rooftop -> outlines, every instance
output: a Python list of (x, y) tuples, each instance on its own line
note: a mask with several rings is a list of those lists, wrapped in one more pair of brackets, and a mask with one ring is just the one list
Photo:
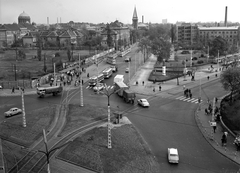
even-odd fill
[(232, 26), (230, 27), (198, 27), (200, 31), (201, 30), (236, 30), (240, 27), (238, 26)]

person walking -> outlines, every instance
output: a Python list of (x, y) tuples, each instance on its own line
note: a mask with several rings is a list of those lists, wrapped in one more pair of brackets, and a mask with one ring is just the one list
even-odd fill
[(190, 99), (192, 99), (192, 93), (190, 91), (189, 94)]
[(13, 86), (12, 91), (12, 93), (15, 93), (15, 88)]
[(183, 85), (183, 89), (185, 92), (185, 85)]
[(155, 87), (153, 87), (153, 92), (155, 92)]
[(161, 91), (161, 85), (159, 85), (159, 91)]
[(207, 79), (209, 80), (210, 77), (208, 75)]
[(89, 78), (89, 72), (87, 75), (87, 78)]
[(142, 81), (142, 85), (144, 86), (144, 81)]

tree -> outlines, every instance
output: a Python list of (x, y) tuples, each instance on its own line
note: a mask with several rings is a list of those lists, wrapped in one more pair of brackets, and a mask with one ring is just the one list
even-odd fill
[(232, 100), (233, 92), (238, 91), (240, 91), (240, 67), (236, 67), (234, 68), (229, 68), (221, 74), (220, 79), (220, 80), (222, 84), (224, 89), (231, 92), (230, 95), (230, 99), (232, 103)]
[(67, 55), (69, 63), (71, 60), (71, 52), (69, 47), (67, 50)]
[(151, 42), (150, 41), (147, 37), (143, 37), (139, 42), (138, 47), (138, 52), (142, 52), (143, 53), (144, 63), (146, 59), (146, 55), (147, 57), (151, 47)]
[(153, 54), (157, 56), (158, 63), (159, 62), (163, 62), (163, 59), (168, 60), (170, 56), (170, 52), (171, 44), (168, 40), (167, 42), (164, 38), (155, 38), (152, 42), (151, 47), (151, 51)]
[(228, 50), (228, 44), (226, 40), (219, 36), (214, 39), (215, 40), (210, 41), (210, 47), (209, 54), (215, 57), (218, 56), (218, 50), (219, 52), (219, 56), (221, 55), (225, 55), (227, 50)]
[(110, 26), (108, 23), (106, 28), (107, 32), (107, 43), (108, 47), (112, 47), (113, 45), (113, 39), (112, 39)]
[(26, 59), (26, 55), (24, 51), (22, 50), (18, 50), (18, 57), (20, 57), (22, 59)]
[(41, 38), (39, 33), (37, 33), (36, 38), (36, 45), (38, 48), (37, 53), (37, 57), (40, 62), (42, 58), (42, 38)]

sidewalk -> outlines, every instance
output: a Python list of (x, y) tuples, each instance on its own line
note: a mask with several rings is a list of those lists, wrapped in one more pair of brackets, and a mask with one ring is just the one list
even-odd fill
[[(105, 62), (106, 61), (102, 61), (98, 66), (98, 70), (97, 70), (97, 66), (94, 64), (93, 64), (86, 68), (86, 72), (84, 73), (82, 73), (82, 79), (84, 82), (85, 83), (87, 82), (89, 78), (88, 79), (87, 75), (89, 72), (89, 77), (91, 77), (95, 75), (97, 75), (97, 71), (98, 71), (99, 74), (101, 72), (110, 65)], [(11, 89), (0, 89), (0, 96), (19, 96), (21, 95), (21, 91), (16, 89), (14, 93), (13, 94)], [(78, 86), (74, 86), (74, 83), (76, 79), (76, 76), (74, 76), (72, 81), (70, 85), (63, 86), (63, 90), (70, 90), (80, 87)], [(25, 89), (24, 94), (25, 95), (29, 95), (36, 94), (36, 88), (27, 88), (29, 89)], [(44, 84), (46, 85), (42, 85), (41, 87), (50, 86), (49, 84)], [(60, 84), (60, 82), (57, 82), (58, 87)]]
[[(200, 82), (202, 84), (215, 80), (219, 78), (221, 72), (216, 72), (210, 73), (208, 69), (210, 65), (202, 66), (201, 70), (195, 73), (195, 81), (191, 81), (191, 77), (187, 76), (184, 82), (184, 77), (180, 77), (179, 80), (180, 85), (177, 85), (177, 80), (175, 79), (167, 81), (161, 84), (161, 91), (159, 91), (159, 82), (154, 83), (147, 80), (149, 76), (157, 59), (152, 55), (145, 64), (141, 67), (140, 67), (136, 73), (132, 78), (130, 84), (130, 89), (134, 91), (139, 94), (144, 95), (151, 96), (163, 94), (176, 94), (183, 91), (183, 84), (186, 88), (190, 88), (194, 87), (199, 86)], [(211, 115), (205, 115), (205, 108), (208, 106), (206, 101), (201, 106), (201, 110), (196, 110), (195, 114), (195, 118), (198, 126), (206, 140), (211, 144), (213, 148), (225, 156), (240, 165), (240, 153), (236, 151), (236, 147), (233, 143), (235, 138), (229, 132), (227, 139), (227, 146), (225, 147), (221, 146), (221, 140), (223, 132), (224, 132), (219, 121), (217, 124), (217, 128), (216, 133), (213, 133), (213, 129), (210, 125)], [(221, 99), (217, 99), (220, 101), (215, 105), (219, 107)], [(212, 65), (216, 70), (217, 64)], [(136, 85), (136, 81), (138, 81), (139, 85)], [(153, 87), (155, 87), (155, 92), (153, 92)], [(142, 85), (142, 81), (144, 81), (144, 85)], [(209, 75), (209, 81), (207, 78)], [(217, 73), (218, 77), (215, 76)]]

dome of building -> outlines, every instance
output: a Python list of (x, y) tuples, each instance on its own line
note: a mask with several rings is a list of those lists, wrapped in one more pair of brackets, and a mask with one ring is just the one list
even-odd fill
[(30, 17), (30, 16), (23, 11), (24, 12), (20, 14), (18, 18), (18, 22), (19, 24), (26, 23), (30, 23), (31, 22)]
[(30, 19), (30, 16), (23, 11), (24, 12), (20, 14), (18, 18), (21, 19)]

